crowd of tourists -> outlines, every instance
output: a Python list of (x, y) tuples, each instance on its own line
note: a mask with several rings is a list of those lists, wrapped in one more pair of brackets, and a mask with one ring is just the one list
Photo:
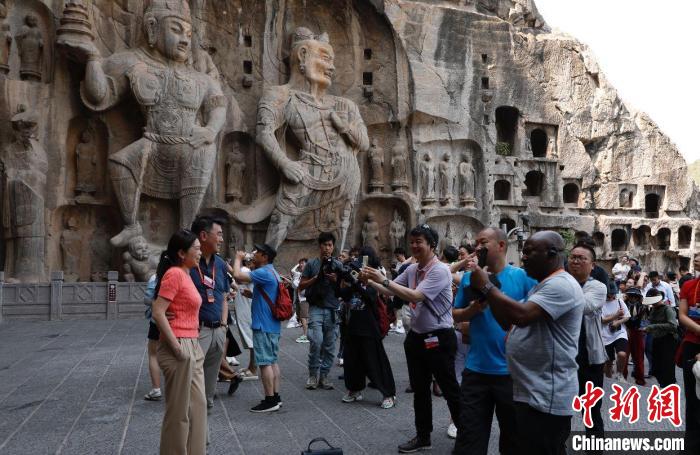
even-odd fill
[[(228, 262), (218, 255), (223, 241), (223, 222), (206, 216), (197, 218), (190, 229), (174, 233), (149, 284), (149, 367), (153, 387), (144, 399), (165, 401), (160, 453), (205, 454), (208, 440), (207, 409), (213, 406), (217, 381), (228, 381), (228, 395), (233, 395), (244, 380), (261, 380), (265, 398), (249, 409), (254, 413), (274, 412), (281, 408), (279, 354), (281, 323), (276, 307), (288, 288), (296, 310), (286, 326), (303, 330), (295, 342), (308, 344), (306, 390), (334, 390), (331, 370), (335, 363), (342, 366), (343, 404), (364, 400), (368, 387), (378, 390), (381, 409), (395, 408), (397, 396), (392, 364), (382, 342), (389, 332), (406, 335), (403, 343), (415, 418), (415, 436), (397, 447), (400, 454), (430, 449), (433, 430), (432, 396), (445, 398), (451, 421), (446, 434), (455, 439), (453, 454), (487, 454), (494, 412), (499, 426), (498, 451), (502, 454), (564, 454), (570, 432), (574, 398), (584, 393), (587, 382), (601, 388), (605, 379), (644, 386), (653, 378), (661, 388), (676, 382), (676, 365), (683, 370), (686, 429), (700, 428), (700, 281), (683, 266), (676, 272), (643, 271), (633, 257), (621, 256), (609, 275), (597, 262), (595, 241), (586, 236), (568, 248), (560, 234), (545, 230), (531, 235), (523, 245), (520, 268), (507, 261), (508, 238), (501, 228), (486, 228), (474, 234), (474, 244), (438, 249), (439, 235), (429, 224), (415, 226), (409, 233), (410, 254), (397, 247), (390, 269), (382, 267), (379, 255), (370, 245), (337, 252), (333, 233), (319, 234), (317, 258), (303, 258), (287, 273), (280, 274), (273, 264), (278, 252), (267, 244), (255, 244), (252, 253), (240, 251)], [(586, 432), (600, 437), (605, 431), (600, 402), (591, 410), (592, 425)], [(685, 452), (700, 453), (700, 431), (686, 432)], [(237, 371), (233, 367), (244, 349), (250, 354), (247, 367)], [(693, 270), (700, 271), (700, 251), (694, 258)], [(165, 389), (161, 392), (161, 371)]]

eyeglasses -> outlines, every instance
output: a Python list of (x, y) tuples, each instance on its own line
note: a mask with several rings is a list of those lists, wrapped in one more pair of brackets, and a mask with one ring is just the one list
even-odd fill
[(588, 258), (584, 256), (575, 255), (571, 255), (568, 259), (569, 262), (575, 262), (584, 263), (589, 261), (589, 258)]

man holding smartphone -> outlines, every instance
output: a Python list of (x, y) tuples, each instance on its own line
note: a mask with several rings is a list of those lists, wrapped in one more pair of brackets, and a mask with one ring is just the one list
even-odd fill
[[(512, 391), (512, 380), (508, 369), (505, 352), (506, 331), (495, 319), (487, 301), (473, 294), (470, 287), (471, 272), (467, 271), (463, 276), (455, 300), (453, 315), (455, 322), (469, 322), (471, 346), (463, 368), (461, 387), (461, 405), (460, 426), (453, 454), (487, 454), (493, 413), (496, 412), (500, 430), (499, 450), (502, 455), (518, 454), (517, 440), (515, 433), (515, 410)], [(467, 257), (479, 257), (479, 266), (486, 266), (488, 271), (498, 279), (501, 291), (510, 298), (519, 302), (526, 298), (528, 293), (536, 284), (535, 280), (528, 277), (524, 270), (510, 265), (506, 262), (507, 240), (506, 233), (500, 228), (485, 228), (476, 235), (476, 252)]]

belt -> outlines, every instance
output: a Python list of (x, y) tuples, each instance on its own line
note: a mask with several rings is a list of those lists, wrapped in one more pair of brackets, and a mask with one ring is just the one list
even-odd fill
[(199, 323), (200, 329), (202, 326), (205, 327), (215, 329), (220, 327), (222, 326), (220, 321), (216, 321), (212, 322), (208, 321), (200, 321)]

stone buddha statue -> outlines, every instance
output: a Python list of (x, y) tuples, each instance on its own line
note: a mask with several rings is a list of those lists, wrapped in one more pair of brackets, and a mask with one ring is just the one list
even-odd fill
[(314, 240), (322, 230), (335, 232), (339, 241), (339, 249), (343, 248), (355, 199), (360, 187), (361, 176), (356, 153), (369, 150), (369, 141), (365, 125), (356, 106), (351, 100), (327, 94), (334, 74), (334, 53), (326, 35), (315, 36), (308, 28), (300, 27), (293, 33), (290, 56), (291, 76), (288, 84), (266, 88), (258, 105), (257, 140), (270, 161), (280, 171), (281, 179), (267, 233), (266, 243), (276, 248), (287, 238), (298, 240)]
[(131, 94), (138, 103), (147, 121), (142, 138), (109, 156), (108, 169), (124, 223), (124, 229), (110, 240), (114, 247), (127, 246), (131, 238), (141, 235), (142, 230), (137, 217), (141, 194), (161, 199), (179, 199), (179, 225), (187, 228), (199, 210), (210, 181), (216, 158), (215, 140), (225, 121), (227, 103), (219, 83), (212, 75), (198, 71), (190, 64), (192, 23), (187, 0), (152, 0), (146, 8), (143, 19), (146, 44), (137, 49), (116, 53), (103, 59), (91, 40), (61, 42), (75, 60), (87, 61), (85, 78), (81, 86), (81, 94), (84, 104), (95, 111), (104, 111), (114, 106)]

